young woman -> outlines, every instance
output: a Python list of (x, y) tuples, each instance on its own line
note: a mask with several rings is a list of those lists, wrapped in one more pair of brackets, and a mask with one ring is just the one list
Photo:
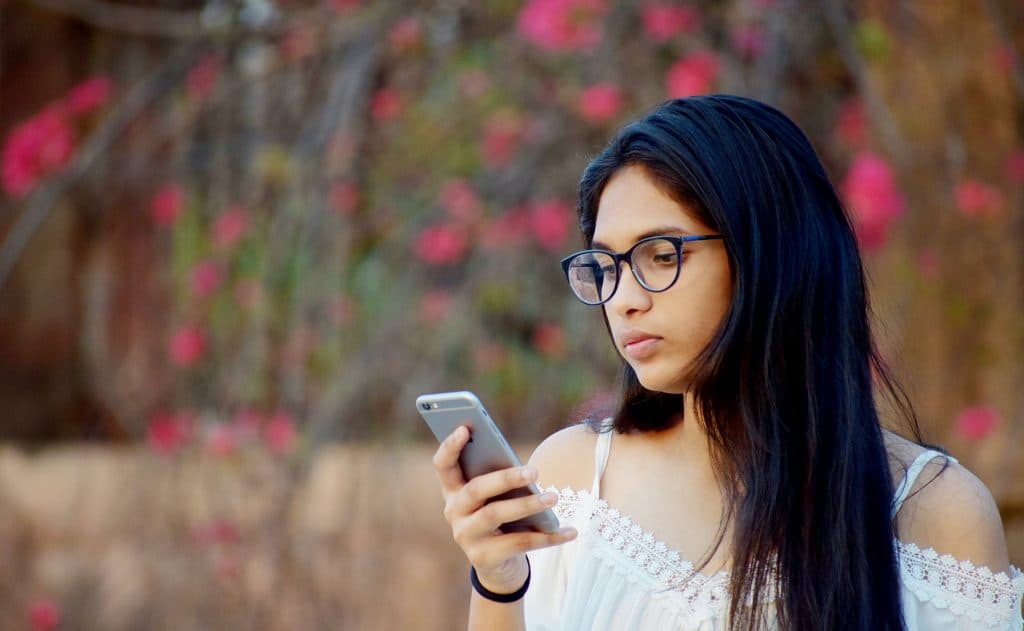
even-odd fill
[[(582, 302), (602, 308), (612, 342), (624, 361), (621, 399), (614, 417), (565, 428), (542, 441), (523, 470), (505, 470), (464, 481), (456, 461), (469, 433), (460, 427), (440, 447), (434, 457), (454, 538), (473, 566), (470, 629), (698, 629), (889, 630), (1020, 629), (1024, 575), (1010, 564), (998, 511), (985, 485), (948, 455), (923, 447), (910, 407), (905, 408), (914, 442), (882, 429), (874, 398), (877, 382), (900, 404), (903, 400), (873, 348), (862, 266), (849, 220), (811, 145), (794, 123), (772, 107), (732, 95), (671, 100), (645, 118), (624, 128), (588, 166), (579, 186), (578, 209), (587, 249), (562, 261), (571, 288)], [(565, 528), (560, 533), (500, 533), (498, 525), (552, 506)], [(535, 479), (548, 489), (544, 496), (485, 503), (489, 498)]]

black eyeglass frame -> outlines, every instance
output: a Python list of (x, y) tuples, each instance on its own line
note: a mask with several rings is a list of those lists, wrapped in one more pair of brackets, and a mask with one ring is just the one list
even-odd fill
[[(723, 235), (690, 235), (684, 236), (662, 235), (656, 235), (639, 240), (623, 253), (617, 253), (600, 249), (589, 249), (576, 252), (562, 259), (561, 264), (566, 279), (574, 296), (584, 304), (592, 306), (597, 306), (608, 302), (614, 295), (622, 278), (621, 269), (622, 262), (627, 262), (631, 272), (639, 284), (646, 290), (653, 293), (660, 293), (672, 288), (678, 280), (682, 264), (683, 244), (689, 242), (723, 239)], [(585, 300), (573, 289), (570, 274), (570, 267), (573, 260), (580, 256), (593, 253), (598, 253), (608, 255), (614, 260), (616, 267), (616, 275), (615, 284), (608, 296), (599, 302), (589, 302)], [(671, 282), (665, 287), (661, 289), (653, 289), (647, 285), (637, 273), (631, 258), (634, 251), (643, 244), (654, 240), (667, 240), (675, 245), (677, 262), (675, 274)]]

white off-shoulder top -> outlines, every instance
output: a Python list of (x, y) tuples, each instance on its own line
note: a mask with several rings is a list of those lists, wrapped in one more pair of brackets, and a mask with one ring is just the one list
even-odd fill
[[(529, 631), (663, 630), (714, 631), (725, 629), (729, 602), (729, 574), (724, 571), (711, 575), (695, 572), (692, 564), (600, 498), (600, 482), (610, 450), (612, 431), (598, 435), (595, 453), (595, 474), (591, 490), (547, 488), (560, 494), (554, 510), (562, 525), (572, 525), (579, 531), (576, 539), (565, 544), (528, 552), (532, 573), (531, 585), (524, 599), (526, 627)], [(1021, 605), (1024, 576), (1016, 566), (999, 573), (896, 539), (900, 570), (902, 604), (908, 631), (961, 631), (979, 629), (1022, 630)], [(942, 453), (926, 450), (911, 464), (896, 492), (891, 514), (895, 516), (925, 464)]]

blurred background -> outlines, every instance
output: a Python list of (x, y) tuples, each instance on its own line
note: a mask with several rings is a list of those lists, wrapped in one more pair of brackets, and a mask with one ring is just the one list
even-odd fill
[(610, 404), (618, 365), (597, 312), (576, 303), (564, 286), (558, 260), (581, 245), (572, 205), (579, 173), (617, 128), (671, 97), (724, 91), (766, 100), (794, 118), (812, 139), (854, 218), (868, 270), (880, 346), (912, 396), (927, 440), (944, 446), (984, 480), (999, 502), (1014, 564), (1024, 565), (1024, 70), (1024, 5), (1018, 0), (749, 0), (707, 1), (521, 0), (373, 2), (364, 0), (0, 0), (0, 559), (0, 629), (452, 629), (464, 625), (469, 593), (466, 562), (450, 539), (429, 458), (437, 445), (413, 408), (415, 395), (433, 390), (476, 390), (525, 458), (542, 437)]

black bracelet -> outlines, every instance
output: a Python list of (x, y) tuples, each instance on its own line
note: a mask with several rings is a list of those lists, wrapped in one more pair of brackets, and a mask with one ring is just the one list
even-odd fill
[(528, 556), (525, 561), (527, 561), (528, 575), (523, 585), (519, 589), (512, 593), (506, 594), (499, 594), (486, 589), (480, 582), (474, 566), (471, 566), (470, 575), (470, 582), (478, 594), (489, 600), (501, 603), (509, 603), (517, 601), (523, 597), (526, 593), (530, 584), (531, 572)]

